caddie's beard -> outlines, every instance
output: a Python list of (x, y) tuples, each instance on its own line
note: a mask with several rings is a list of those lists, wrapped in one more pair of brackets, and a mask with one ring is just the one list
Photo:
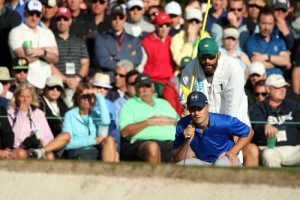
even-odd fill
[(201, 66), (203, 70), (206, 77), (211, 77), (213, 76), (218, 64), (218, 58), (215, 63), (211, 65), (209, 65), (206, 63), (201, 63)]

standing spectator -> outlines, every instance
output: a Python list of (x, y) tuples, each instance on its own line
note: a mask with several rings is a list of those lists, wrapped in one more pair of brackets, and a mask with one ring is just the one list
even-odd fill
[(245, 76), (245, 82), (248, 78), (248, 70), (249, 66), (251, 63), (249, 57), (242, 51), (238, 48), (239, 31), (234, 27), (226, 27), (228, 28), (224, 28), (223, 32), (222, 47), (224, 48), (220, 48), (220, 52), (224, 55), (226, 55), (230, 56), (234, 58), (239, 62), (241, 67), (243, 68)]
[(238, 29), (240, 34), (238, 46), (242, 49), (244, 48), (244, 45), (248, 37), (253, 33), (255, 28), (255, 24), (251, 19), (247, 18), (243, 18), (242, 13), (243, 15), (244, 1), (242, 0), (228, 0), (228, 10), (227, 17), (222, 20), (217, 21), (216, 23), (212, 24), (211, 30), (211, 34), (214, 39), (215, 39), (219, 46), (221, 46), (223, 36), (223, 32), (222, 30), (223, 28), (228, 26), (232, 26)]
[(57, 11), (57, 4), (56, 0), (41, 0), (41, 2), (43, 6), (41, 22), (41, 25), (50, 29), (55, 33), (56, 29), (55, 20), (55, 15)]
[(126, 32), (127, 33), (135, 37), (140, 37), (138, 38), (143, 39), (149, 32), (153, 32), (154, 30), (154, 26), (150, 23), (144, 20), (144, 19), (143, 15), (145, 11), (144, 8), (144, 4), (142, 0), (130, 0), (127, 2), (128, 16), (127, 20), (125, 23), (124, 28)]
[(67, 105), (66, 105), (61, 97), (65, 95), (64, 92), (64, 88), (62, 79), (58, 76), (56, 75), (52, 75), (47, 79), (43, 94), (40, 99), (41, 99), (41, 103), (39, 107), (45, 114), (52, 133), (54, 137), (61, 133), (62, 129), (62, 126), (63, 118), (68, 109)]
[(119, 123), (122, 136), (125, 137), (126, 143), (125, 141), (121, 148), (121, 159), (135, 161), (146, 161), (151, 163), (170, 162), (171, 160), (171, 151), (174, 138), (176, 120), (178, 116), (174, 110), (166, 100), (153, 97), (153, 84), (150, 77), (144, 74), (140, 74), (135, 80), (136, 95), (127, 101), (123, 106), (120, 112), (119, 119)]
[(260, 80), (256, 82), (254, 86), (254, 94), (256, 102), (256, 103), (258, 102), (262, 102), (268, 95), (267, 90), (266, 92), (265, 80)]
[(144, 67), (144, 73), (149, 75), (154, 82), (167, 83), (170, 79), (170, 78), (174, 77), (174, 70), (175, 66), (170, 49), (171, 38), (168, 34), (170, 30), (170, 26), (171, 20), (168, 14), (161, 11), (156, 17), (154, 22), (155, 26), (155, 30), (153, 33), (149, 33), (141, 42), (144, 49), (147, 55), (147, 61)]
[(248, 14), (251, 19), (256, 23), (258, 22), (258, 18), (260, 11), (266, 4), (264, 0), (249, 0), (247, 6), (248, 10)]
[(114, 74), (114, 87), (109, 90), (107, 94), (106, 98), (113, 102), (118, 98), (120, 97), (124, 97), (125, 93), (127, 90), (126, 84), (126, 80), (125, 79), (128, 72), (134, 69), (133, 63), (127, 60), (121, 60), (121, 61), (117, 63), (117, 67)]
[(209, 10), (207, 19), (207, 23), (205, 29), (207, 32), (211, 33), (211, 29), (212, 25), (213, 24), (219, 21), (226, 19), (227, 15), (227, 11), (223, 8), (226, 0), (212, 0), (211, 3), (211, 8)]
[(276, 21), (274, 15), (271, 10), (267, 9), (263, 9), (260, 13), (258, 20), (258, 24), (260, 28), (260, 32), (253, 35), (249, 37), (245, 45), (245, 52), (250, 58), (252, 62), (258, 61), (263, 63), (266, 69), (267, 75), (274, 74), (283, 74), (284, 71), (290, 69), (291, 65), (290, 58), (290, 54), (286, 47), (285, 42), (280, 38), (276, 37), (273, 33)]
[(179, 3), (174, 1), (170, 1), (165, 7), (165, 12), (170, 16), (171, 20), (171, 28), (169, 34), (171, 36), (173, 36), (178, 33), (182, 30), (184, 29), (184, 27), (182, 23), (181, 25), (182, 15), (182, 11), (181, 7)]
[(53, 69), (53, 73), (59, 75), (64, 81), (70, 89), (75, 89), (81, 80), (88, 74), (89, 68), (89, 64), (90, 62), (89, 57), (85, 43), (83, 39), (73, 35), (70, 32), (70, 27), (72, 23), (72, 18), (71, 13), (69, 9), (65, 7), (59, 7), (56, 16), (56, 21), (57, 31), (56, 40), (58, 45), (59, 53), (59, 61), (56, 66), (58, 67)]
[[(48, 124), (44, 113), (38, 108), (39, 104), (38, 100), (38, 96), (35, 89), (32, 85), (26, 83), (20, 85), (16, 90), (12, 99), (9, 106), (8, 115), (9, 121), (15, 136), (14, 144), (14, 148), (21, 148), (27, 150), (27, 155), (31, 151), (28, 149), (32, 149), (40, 148), (49, 143), (53, 139), (53, 135)], [(54, 157), (52, 153), (49, 153), (46, 155), (47, 159), (53, 159)]]
[[(240, 150), (248, 143), (249, 143), (253, 135), (253, 131), (250, 127), (233, 117), (209, 112), (209, 107), (208, 100), (204, 93), (195, 91), (188, 95), (187, 106), (191, 114), (182, 118), (177, 124), (176, 133), (176, 138), (174, 142), (172, 155), (175, 162), (180, 162), (177, 164), (183, 164), (186, 158), (184, 156), (185, 148), (183, 148), (188, 137), (191, 142), (190, 142), (188, 147), (186, 164), (195, 165), (205, 165), (234, 166), (241, 166), (241, 162), (237, 156)], [(239, 138), (235, 143), (234, 136), (238, 136)]]
[(90, 20), (91, 22), (89, 15), (82, 10), (81, 10), (80, 6), (82, 2), (82, 0), (66, 0), (68, 7), (70, 10), (72, 14), (72, 23), (70, 29), (70, 33), (83, 39), (85, 39), (87, 35), (91, 25)]
[(118, 62), (124, 59), (131, 61), (136, 68), (139, 65), (142, 59), (142, 52), (141, 45), (139, 39), (132, 36), (128, 34), (124, 31), (124, 24), (126, 20), (126, 14), (124, 10), (120, 5), (117, 4), (112, 7), (111, 12), (111, 29), (102, 33), (97, 36), (95, 44), (95, 53), (97, 62), (100, 70), (108, 73), (112, 76), (117, 66)]
[(236, 60), (226, 55), (222, 55), (216, 42), (211, 38), (205, 38), (200, 41), (198, 45), (198, 56), (186, 65), (181, 74), (181, 83), (183, 90), (183, 94), (181, 94), (181, 104), (186, 103), (186, 97), (188, 96), (185, 92), (189, 89), (203, 92), (208, 98), (210, 106), (210, 112), (230, 115), (236, 117), (241, 121), (248, 125), (250, 125), (248, 114), (248, 105), (247, 98), (244, 91), (244, 73), (242, 68)]
[(9, 35), (9, 46), (13, 56), (14, 57), (18, 56), (25, 57), (29, 60), (30, 64), (29, 63), (28, 81), (36, 87), (41, 89), (44, 88), (46, 80), (51, 74), (51, 69), (50, 65), (58, 63), (58, 51), (57, 46), (54, 35), (49, 29), (43, 28), (38, 25), (41, 19), (42, 8), (42, 4), (37, 0), (31, 0), (26, 3), (25, 10), (25, 22), (13, 29), (11, 31)]
[(21, 18), (18, 13), (9, 9), (8, 10), (6, 6), (4, 6), (4, 1), (2, 0), (0, 2), (0, 13), (1, 11), (0, 20), (0, 66), (8, 66), (10, 67), (12, 63), (12, 57), (9, 51), (8, 40), (9, 32), (15, 27), (21, 24)]
[[(267, 92), (269, 95), (265, 100), (252, 107), (250, 114), (251, 121), (267, 122), (263, 124), (251, 124), (255, 132), (252, 142), (260, 148), (262, 157), (262, 165), (270, 167), (293, 166), (300, 166), (300, 154), (298, 153), (300, 150), (300, 137), (299, 135), (300, 127), (295, 123), (300, 121), (300, 103), (293, 101), (286, 98), (286, 86), (289, 85), (281, 75), (273, 74), (266, 79)], [(272, 149), (267, 148), (267, 138), (271, 137), (276, 137), (276, 146)]]
[(149, 7), (149, 8), (146, 13), (147, 20), (151, 23), (153, 24), (155, 18), (158, 13), (163, 11), (165, 9), (160, 5), (156, 6), (153, 6)]
[(109, 17), (106, 13), (106, 10), (108, 6), (108, 1), (106, 0), (92, 0), (91, 5), (91, 25), (87, 38), (87, 46), (91, 62), (90, 65), (90, 69), (96, 69), (97, 65), (97, 62), (95, 58), (94, 52), (95, 44), (95, 40), (98, 34), (102, 33), (104, 31), (108, 30), (110, 27), (110, 22)]
[[(198, 9), (191, 8), (186, 12), (185, 17), (184, 26), (184, 30), (181, 31), (172, 38), (171, 42), (171, 46), (170, 46), (173, 58), (178, 67), (181, 63), (183, 58), (188, 57), (192, 58), (196, 58), (197, 54), (197, 46), (200, 40), (200, 33), (202, 25), (202, 14), (200, 10)], [(207, 37), (210, 35), (206, 32), (204, 32), (203, 38)]]

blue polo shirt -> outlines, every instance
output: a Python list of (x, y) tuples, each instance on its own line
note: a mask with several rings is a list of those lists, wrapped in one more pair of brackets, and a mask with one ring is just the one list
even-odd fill
[[(226, 115), (213, 113), (209, 113), (209, 123), (207, 128), (203, 132), (198, 128), (195, 129), (195, 135), (190, 145), (192, 150), (195, 152), (197, 158), (203, 161), (211, 163), (215, 162), (220, 155), (224, 152), (229, 151), (234, 145), (233, 136), (243, 137), (247, 137), (249, 133), (250, 129), (247, 125), (237, 119), (237, 118)], [(175, 140), (173, 144), (173, 149), (177, 149), (183, 144), (185, 140), (183, 135), (184, 129), (190, 124), (191, 118), (191, 114), (182, 118), (177, 124)]]
[[(210, 34), (211, 32), (211, 28), (213, 23), (217, 23), (219, 19), (220, 20), (225, 19), (227, 16), (227, 11), (223, 10), (223, 11), (220, 17), (219, 18), (215, 18), (213, 15), (213, 13), (212, 8), (211, 8), (208, 13), (208, 15), (206, 24), (205, 31), (209, 32)], [(203, 20), (205, 16), (205, 12), (203, 15)]]
[[(256, 52), (264, 54), (275, 55), (279, 55), (281, 51), (287, 51), (287, 48), (285, 43), (283, 39), (279, 38), (279, 36), (275, 36), (273, 33), (269, 42), (265, 41), (263, 37), (258, 33), (257, 33), (248, 38), (247, 42), (246, 40), (245, 48), (245, 52), (250, 58), (253, 56), (253, 52)], [(274, 74), (279, 74), (283, 75), (283, 69), (279, 67), (274, 67), (276, 68), (268, 69), (266, 71), (267, 75)]]

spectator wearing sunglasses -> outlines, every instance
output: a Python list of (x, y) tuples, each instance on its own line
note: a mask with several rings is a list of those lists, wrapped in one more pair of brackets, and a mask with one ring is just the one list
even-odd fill
[(238, 29), (240, 34), (238, 46), (242, 50), (246, 41), (249, 36), (253, 33), (259, 30), (255, 30), (256, 25), (253, 21), (252, 19), (243, 17), (243, 10), (245, 6), (244, 1), (242, 0), (228, 0), (227, 17), (212, 24), (211, 30), (211, 34), (214, 39), (215, 39), (219, 46), (221, 46), (222, 42), (223, 34), (223, 28), (228, 26), (232, 26)]
[(146, 18), (147, 16), (147, 21), (148, 21), (153, 24), (155, 19), (155, 18), (159, 12), (163, 12), (164, 11), (164, 7), (163, 7), (160, 5), (156, 5), (149, 7), (149, 9), (147, 11)]
[[(250, 115), (251, 122), (258, 121), (264, 123), (253, 123), (252, 126), (255, 132), (252, 141), (259, 149), (259, 154), (257, 153), (256, 155), (257, 165), (259, 162), (258, 156), (260, 153), (261, 157), (260, 163), (268, 167), (295, 166), (300, 166), (300, 157), (298, 153), (300, 148), (300, 140), (299, 133), (300, 127), (295, 123), (300, 121), (300, 106), (299, 101), (293, 101), (286, 97), (286, 87), (290, 85), (285, 80), (283, 76), (278, 74), (271, 74), (266, 80), (266, 89), (268, 96), (264, 101), (260, 102), (251, 108)], [(267, 148), (267, 138), (271, 137), (275, 137), (276, 143), (274, 148)]]
[(266, 4), (264, 0), (249, 0), (247, 5), (248, 13), (249, 17), (256, 23), (257, 23), (260, 10), (266, 5)]
[(146, 21), (145, 20), (143, 16), (145, 12), (144, 8), (144, 4), (142, 0), (129, 0), (127, 3), (128, 17), (126, 22), (124, 26), (125, 31), (129, 34), (135, 37), (139, 37), (139, 39), (143, 39), (147, 34), (154, 31), (154, 26), (150, 23)]
[(126, 12), (121, 5), (115, 4), (111, 9), (111, 14), (110, 18), (111, 22), (111, 29), (102, 33), (97, 36), (95, 43), (95, 52), (97, 63), (97, 70), (110, 74), (112, 80), (115, 71), (117, 67), (117, 63), (122, 60), (126, 59), (132, 62), (135, 68), (139, 66), (142, 60), (142, 50), (141, 45), (139, 39), (125, 32), (124, 26), (126, 19)]
[[(190, 8), (185, 14), (184, 26), (184, 30), (181, 31), (172, 38), (170, 48), (171, 48), (172, 56), (177, 66), (180, 66), (182, 59), (188, 57), (192, 58), (192, 59), (197, 57), (197, 46), (200, 40), (200, 37), (203, 18), (202, 17), (202, 12), (198, 9), (194, 8)], [(210, 35), (206, 32), (204, 32), (203, 38), (208, 37)]]
[(168, 35), (173, 36), (178, 33), (182, 30), (184, 29), (184, 27), (182, 23), (181, 24), (182, 18), (182, 11), (181, 7), (179, 3), (174, 1), (170, 1), (165, 7), (165, 12), (170, 16), (171, 20), (171, 28)]
[(37, 0), (31, 0), (26, 3), (25, 10), (25, 22), (13, 29), (11, 31), (9, 35), (9, 46), (12, 53), (13, 57), (26, 57), (29, 62), (29, 68), (27, 80), (33, 85), (40, 89), (44, 89), (46, 80), (51, 74), (51, 65), (58, 63), (58, 50), (54, 35), (51, 30), (38, 26), (40, 22), (42, 13), (42, 4)]
[(259, 82), (258, 80), (254, 86), (254, 94), (256, 102), (260, 102), (264, 100), (268, 95), (267, 90), (266, 92), (265, 80), (259, 80)]
[(45, 113), (46, 117), (52, 133), (55, 138), (62, 130), (62, 125), (64, 114), (67, 112), (68, 108), (62, 98), (65, 94), (64, 92), (64, 88), (62, 79), (58, 76), (56, 75), (52, 75), (47, 79), (43, 94), (40, 99), (41, 99), (41, 103), (39, 108)]
[(12, 72), (13, 77), (15, 78), (15, 82), (14, 83), (10, 88), (9, 90), (12, 92), (16, 91), (15, 90), (20, 84), (28, 82), (27, 81), (27, 77), (29, 68), (29, 64), (28, 60), (24, 57), (17, 57), (13, 59)]

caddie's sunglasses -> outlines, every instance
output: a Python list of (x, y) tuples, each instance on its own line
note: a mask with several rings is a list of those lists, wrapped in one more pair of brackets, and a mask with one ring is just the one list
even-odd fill
[(203, 61), (207, 59), (210, 60), (214, 60), (215, 59), (217, 55), (207, 54), (200, 56), (200, 60)]
[(98, 2), (102, 5), (108, 1), (100, 0), (92, 0), (92, 3), (97, 3)]

